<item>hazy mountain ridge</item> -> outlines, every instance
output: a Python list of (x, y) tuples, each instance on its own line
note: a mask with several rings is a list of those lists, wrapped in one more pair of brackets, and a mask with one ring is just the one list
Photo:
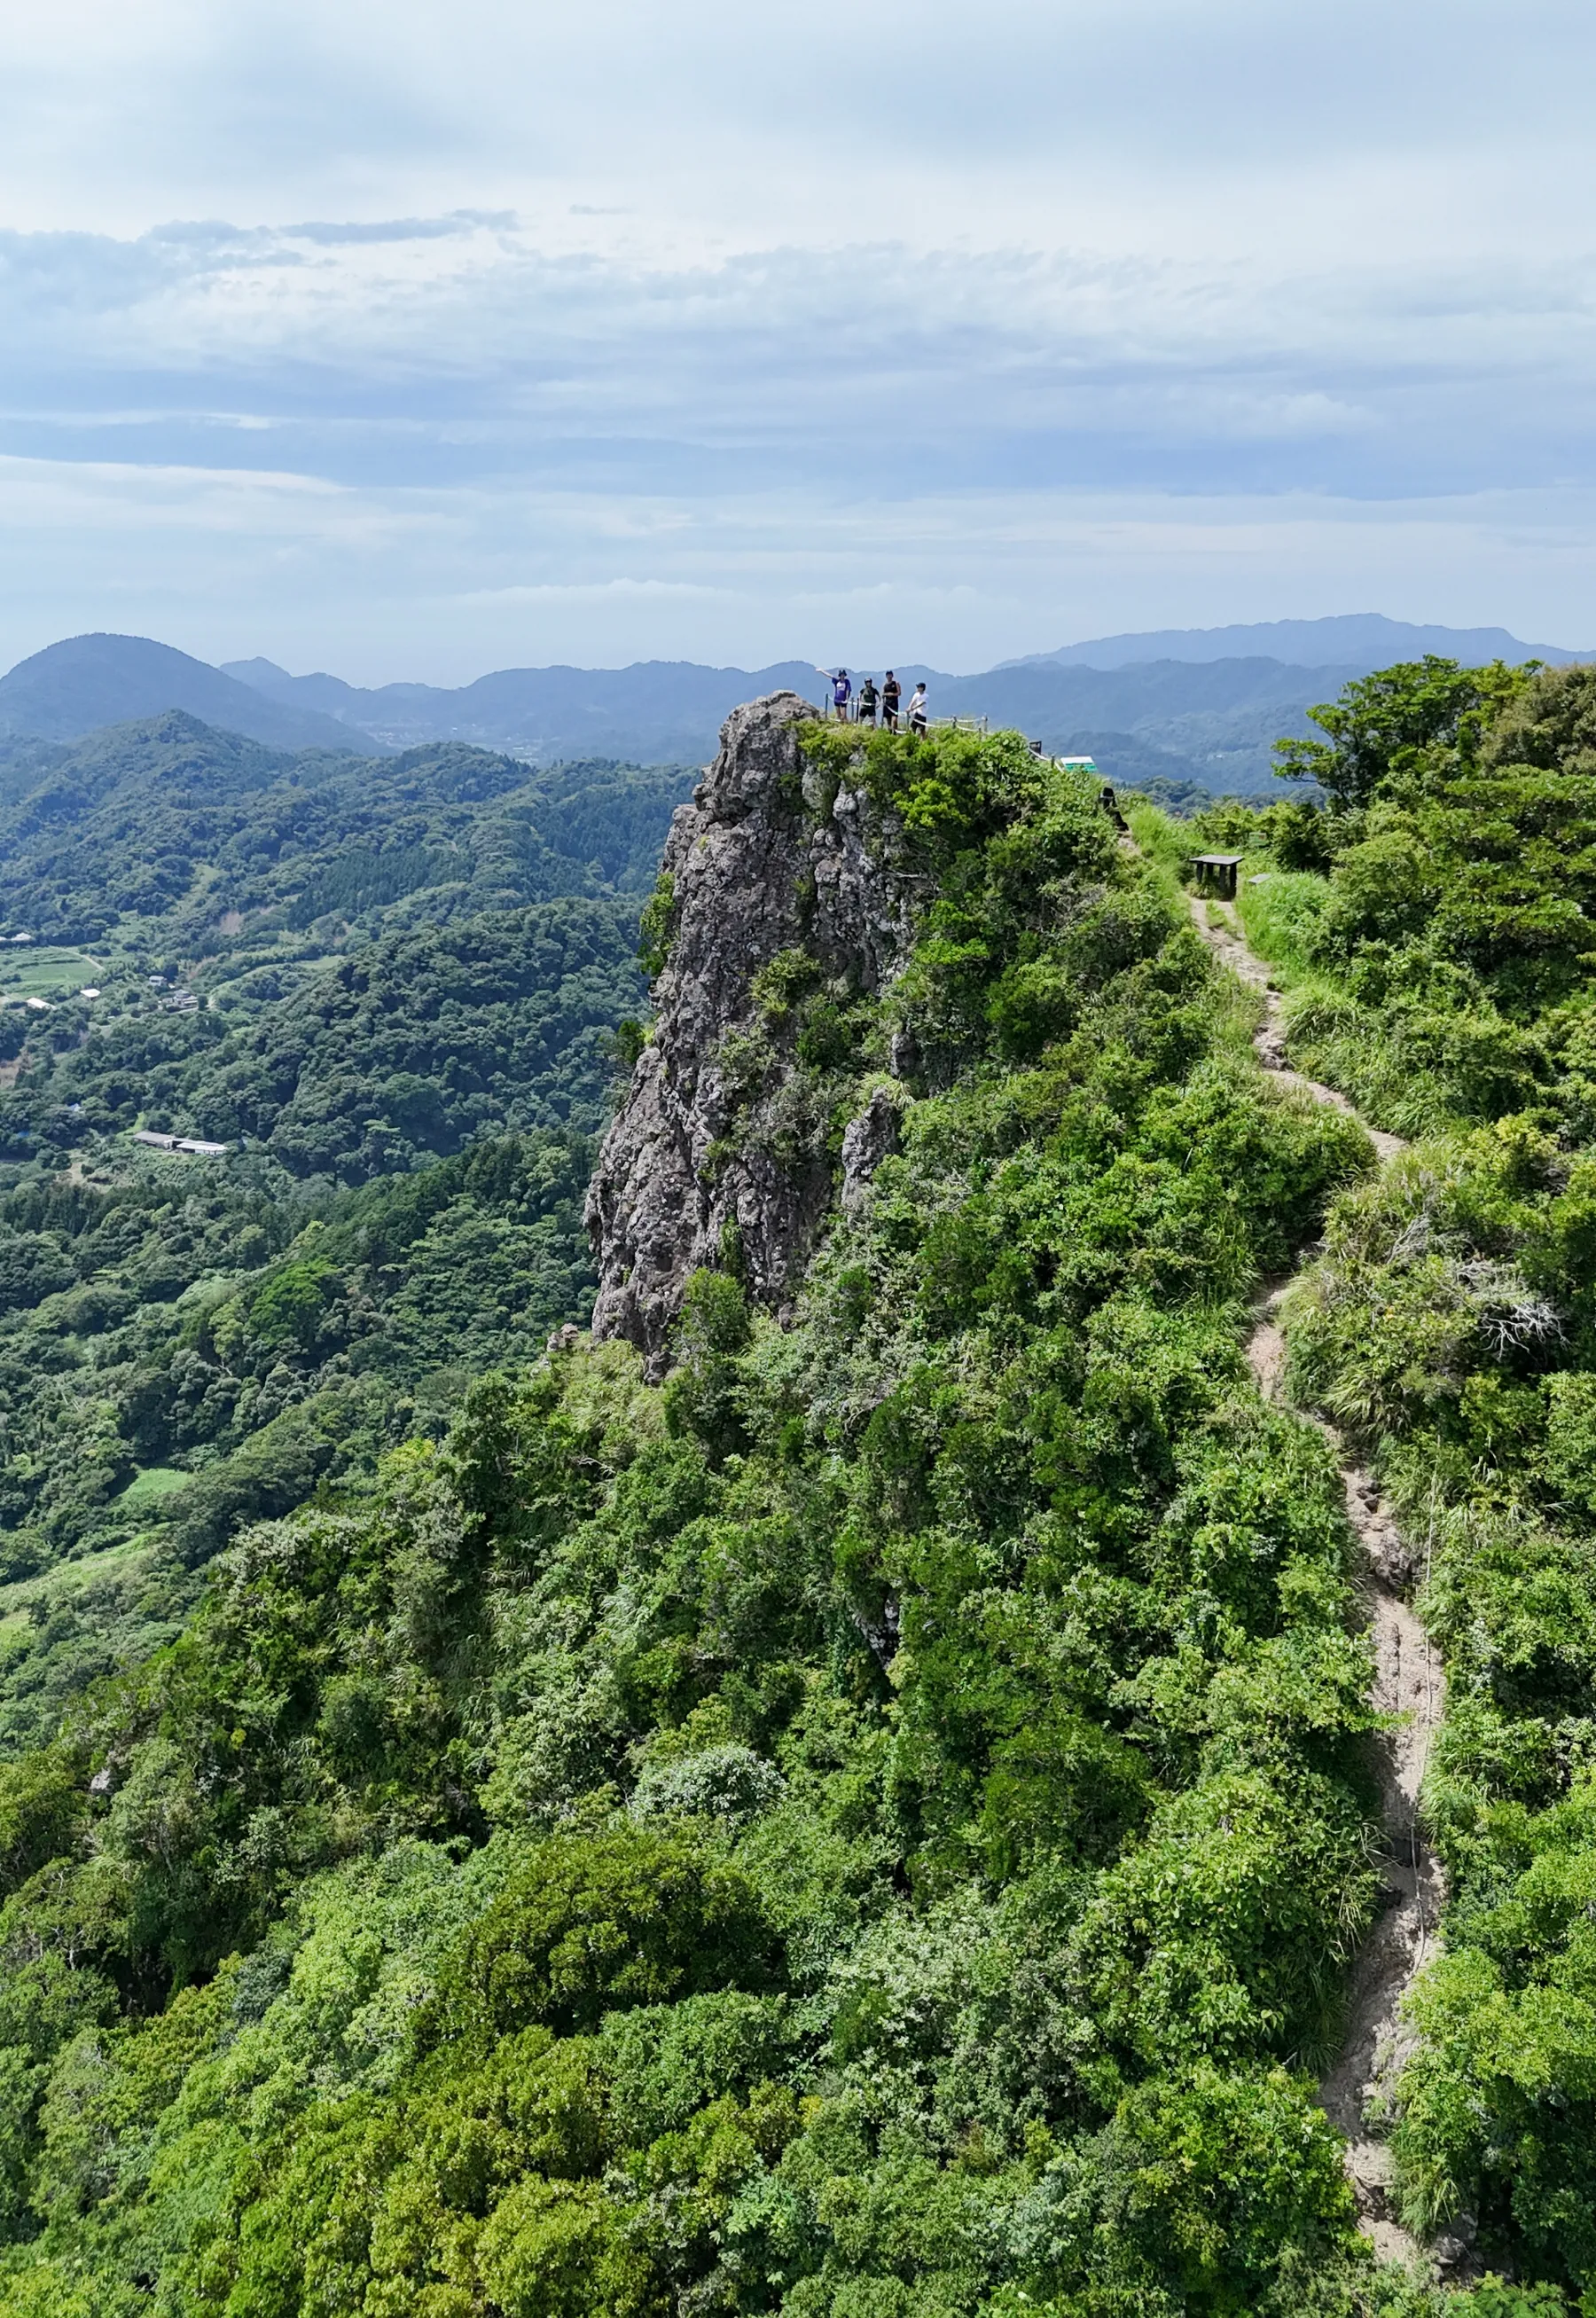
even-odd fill
[(933, 705), (943, 714), (986, 715), (994, 725), (1015, 725), (1053, 752), (1093, 754), (1107, 777), (1132, 785), (1155, 776), (1196, 781), (1215, 792), (1266, 792), (1274, 786), (1271, 749), (1277, 738), (1305, 736), (1309, 707), (1334, 696), (1363, 665), (1301, 670), (1265, 659), (1240, 659), (1208, 662), (1156, 661), (1122, 669), (1026, 663), (941, 684)]
[(457, 689), (402, 682), (364, 689), (322, 672), (298, 678), (265, 660), (228, 663), (224, 671), (275, 701), (314, 708), (393, 747), (444, 737), (505, 750), (536, 762), (583, 753), (633, 755), (639, 738), (663, 760), (711, 754), (720, 723), (743, 698), (785, 689), (806, 690), (818, 699), (823, 680), (814, 665), (794, 660), (752, 671), (687, 662), (648, 661), (616, 669), (587, 669), (564, 666), (498, 670)]
[[(926, 678), (934, 714), (984, 715), (996, 723), (1014, 723), (1054, 751), (1093, 754), (1107, 777), (1129, 786), (1156, 779), (1196, 783), (1215, 793), (1268, 793), (1273, 786), (1272, 743), (1308, 733), (1308, 710), (1372, 669), (1432, 651), (1473, 663), (1501, 658), (1562, 662), (1583, 656), (1559, 648), (1527, 644), (1502, 628), (1453, 629), (1357, 613), (1328, 618), (1121, 635), (1085, 642), (962, 677), (906, 661), (897, 670), (905, 684)], [(397, 684), (365, 692), (325, 673), (296, 679), (270, 661), (229, 662), (226, 672), (280, 700), (324, 710), (393, 747), (445, 735), (545, 762), (562, 755), (605, 750), (639, 762), (712, 754), (720, 722), (739, 701), (788, 687), (816, 697), (820, 672), (797, 660), (749, 672), (654, 661), (616, 670), (524, 669), (498, 671), (459, 690)]]
[(347, 732), (330, 718), (297, 701), (272, 699), (205, 662), (153, 640), (97, 633), (64, 640), (19, 662), (0, 681), (0, 733), (57, 741), (73, 741), (101, 727), (181, 710), (212, 726), (282, 749), (350, 748)]
[(1203, 661), (1263, 655), (1293, 666), (1317, 668), (1361, 660), (1370, 668), (1435, 653), (1476, 666), (1498, 658), (1519, 661), (1529, 656), (1555, 665), (1592, 658), (1592, 652), (1524, 642), (1502, 627), (1462, 628), (1393, 620), (1381, 614), (1348, 614), (1311, 620), (1289, 619), (1215, 627), (1129, 633), (1074, 643), (1044, 654), (1026, 655), (1011, 665), (1082, 663), (1099, 668), (1126, 667), (1162, 659)]
[[(560, 666), (497, 669), (457, 688), (408, 682), (363, 688), (325, 671), (297, 677), (264, 657), (231, 661), (218, 669), (146, 639), (98, 635), (71, 638), (31, 657), (0, 680), (0, 733), (68, 741), (102, 726), (177, 709), (273, 747), (399, 751), (450, 741), (490, 750), (537, 767), (596, 757), (643, 765), (709, 761), (724, 719), (740, 702), (785, 689), (818, 701), (826, 679), (811, 663), (792, 660), (753, 670), (661, 660), (607, 669)], [(1503, 630), (1421, 627), (1369, 614), (1101, 639), (960, 677), (906, 660), (897, 669), (905, 685), (927, 680), (933, 715), (965, 714), (1018, 726), (1054, 752), (1094, 754), (1107, 777), (1131, 786), (1159, 777), (1242, 795), (1272, 789), (1272, 742), (1306, 733), (1308, 711), (1357, 675), (1431, 651), (1472, 662), (1500, 657), (1567, 661), (1577, 654), (1523, 643)]]
[[(321, 706), (363, 737), (397, 748), (443, 737), (500, 750), (537, 763), (598, 750), (637, 761), (673, 761), (711, 754), (721, 721), (740, 699), (790, 689), (817, 699), (824, 689), (819, 669), (794, 660), (749, 672), (657, 661), (611, 671), (554, 669), (498, 671), (457, 691), (397, 684), (367, 692), (323, 674), (295, 679), (268, 662), (229, 663), (229, 672), (270, 688), (273, 697)], [(1270, 663), (1240, 662), (1223, 670), (1170, 663), (1127, 676), (1086, 669), (1062, 671), (1023, 664), (964, 678), (910, 663), (899, 671), (906, 686), (925, 677), (935, 714), (984, 715), (996, 723), (1016, 723), (1052, 750), (1098, 755), (1107, 777), (1132, 785), (1155, 777), (1260, 787), (1269, 782), (1269, 746), (1280, 732), (1304, 730), (1301, 676)], [(1267, 733), (1255, 717), (1242, 732), (1225, 723), (1225, 711), (1240, 703), (1259, 707)], [(1337, 690), (1347, 671), (1323, 671), (1325, 692)], [(1181, 720), (1198, 720), (1189, 734)]]

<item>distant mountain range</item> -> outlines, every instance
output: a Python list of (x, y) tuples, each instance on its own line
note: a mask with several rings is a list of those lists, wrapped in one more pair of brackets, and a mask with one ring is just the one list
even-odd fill
[(149, 640), (100, 633), (79, 636), (53, 644), (14, 666), (0, 682), (0, 733), (59, 741), (73, 741), (99, 727), (181, 709), (212, 726), (289, 750), (327, 745), (345, 751), (350, 745), (349, 731), (333, 719), (293, 702), (269, 700), (225, 672), (170, 647)]
[(1323, 668), (1359, 663), (1367, 670), (1433, 653), (1478, 666), (1498, 659), (1519, 660), (1533, 657), (1555, 665), (1592, 659), (1596, 653), (1522, 642), (1502, 628), (1459, 629), (1394, 621), (1379, 614), (1351, 614), (1311, 620), (1287, 620), (1204, 629), (1169, 630), (1121, 634), (1066, 646), (1047, 654), (1027, 656), (1018, 665), (1082, 663), (1099, 669), (1116, 669), (1164, 659), (1186, 661), (1266, 657), (1299, 668)]
[[(328, 716), (387, 748), (400, 750), (439, 739), (462, 741), (543, 764), (565, 758), (605, 756), (639, 762), (692, 761), (713, 753), (720, 724), (734, 705), (757, 695), (788, 687), (819, 699), (823, 680), (812, 664), (792, 660), (753, 670), (652, 660), (614, 670), (560, 667), (498, 670), (455, 690), (401, 682), (365, 690), (325, 673), (295, 678), (265, 659), (227, 663), (221, 673), (282, 707)], [(0, 714), (4, 714), (6, 679), (0, 681)]]
[[(175, 709), (272, 746), (384, 754), (441, 740), (470, 742), (539, 765), (596, 758), (645, 764), (704, 762), (713, 751), (722, 720), (740, 700), (786, 687), (819, 700), (824, 679), (810, 663), (792, 660), (753, 670), (652, 660), (613, 670), (551, 667), (500, 670), (458, 688), (399, 683), (366, 689), (324, 672), (297, 677), (263, 657), (214, 667), (149, 639), (95, 634), (58, 642), (21, 662), (0, 681), (0, 733), (67, 741), (100, 726)], [(1101, 638), (959, 678), (906, 662), (897, 671), (906, 684), (925, 678), (934, 714), (982, 715), (1019, 727), (1054, 751), (1093, 754), (1108, 777), (1132, 785), (1161, 777), (1224, 792), (1254, 793), (1272, 788), (1270, 747), (1278, 737), (1307, 732), (1306, 711), (1369, 669), (1432, 651), (1475, 663), (1499, 657), (1565, 661), (1585, 656), (1559, 648), (1529, 646), (1502, 630), (1418, 626), (1372, 615)]]

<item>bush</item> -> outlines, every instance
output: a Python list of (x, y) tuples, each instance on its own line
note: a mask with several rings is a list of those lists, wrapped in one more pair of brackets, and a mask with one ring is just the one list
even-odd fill
[(777, 1945), (749, 1879), (692, 1838), (622, 1828), (601, 1834), (558, 1835), (533, 1848), (441, 1973), (438, 1999), (425, 2032), (434, 2042), (460, 2035), (512, 2034), (530, 2025), (549, 2025), (563, 2035), (596, 2026), (606, 2009), (658, 2003), (723, 1985), (758, 1989), (772, 1983), (779, 1970)]

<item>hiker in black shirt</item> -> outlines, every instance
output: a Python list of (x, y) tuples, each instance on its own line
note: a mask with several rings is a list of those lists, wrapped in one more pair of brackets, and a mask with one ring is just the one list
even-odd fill
[(861, 685), (857, 697), (857, 722), (874, 728), (875, 724), (878, 699), (877, 690), (873, 678), (866, 675)]
[(893, 671), (888, 669), (881, 692), (882, 722), (884, 729), (895, 732), (898, 728), (898, 721), (901, 695), (901, 687)]

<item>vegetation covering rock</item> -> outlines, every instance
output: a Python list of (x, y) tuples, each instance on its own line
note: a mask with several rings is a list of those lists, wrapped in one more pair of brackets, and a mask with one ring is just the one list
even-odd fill
[(654, 1030), (605, 1142), (587, 1205), (601, 1272), (593, 1333), (637, 1343), (656, 1382), (668, 1366), (668, 1340), (691, 1273), (724, 1257), (757, 1302), (776, 1309), (792, 1294), (833, 1197), (834, 1110), (868, 1059), (885, 1065), (884, 1021), (873, 1003), (907, 957), (915, 901), (929, 889), (928, 865), (905, 858), (897, 816), (884, 817), (867, 787), (801, 746), (800, 727), (814, 712), (788, 692), (733, 712), (713, 765), (674, 822), (645, 929), (657, 965)]
[[(833, 940), (820, 885), (787, 887), (767, 940), (722, 935), (730, 1029), (754, 1047), (714, 1137), (811, 1249), (784, 1280), (695, 1210), (658, 1274), (669, 1373), (651, 1385), (633, 1342), (575, 1335), (464, 1390), (447, 1436), (392, 1448), (376, 1481), (251, 1526), (217, 1559), (182, 1636), (88, 1693), (0, 1777), (0, 2161), (4, 2313), (417, 2313), (418, 2318), (782, 2312), (799, 2318), (1177, 2318), (1177, 2314), (1433, 2314), (1438, 2289), (1375, 2261), (1314, 2079), (1340, 2044), (1346, 1972), (1376, 1914), (1370, 1678), (1340, 1476), (1323, 1434), (1259, 1395), (1243, 1351), (1259, 1285), (1325, 1248), (1287, 1319), (1296, 1389), (1334, 1406), (1433, 1550), (1423, 1606), (1449, 1655), (1454, 1735), (1433, 1806), (1454, 1883), (1448, 1951), (1427, 1985), (1394, 2140), (1415, 2221), (1472, 2206), (1489, 2253), (1539, 2282), (1476, 2289), (1479, 2314), (1542, 2312), (1596, 2281), (1583, 2223), (1583, 1722), (1579, 1167), (1568, 1111), (1526, 1121), (1458, 1112), (1453, 1141), (1379, 1174), (1363, 1127), (1260, 1072), (1254, 1004), (1199, 940), (1167, 858), (1189, 840), (1142, 811), (1142, 858), (1120, 848), (1088, 781), (1035, 759), (1018, 735), (874, 736), (749, 717), (749, 839), (812, 861), (846, 790), (895, 889), (891, 955)], [(1334, 996), (1359, 953), (1307, 948), (1384, 806), (1251, 821), (1259, 943)], [(1461, 986), (1425, 918), (1413, 969), (1338, 1002), (1446, 1006)], [(645, 934), (663, 990), (654, 1049), (663, 1081), (672, 1048), (680, 850)], [(251, 1296), (245, 1325), (293, 1331), (320, 1290), (302, 1271)], [(1486, 710), (1420, 744), (1444, 785), (1485, 732)], [(681, 1030), (731, 1083), (706, 1020)], [(716, 786), (743, 786), (735, 732)]]

